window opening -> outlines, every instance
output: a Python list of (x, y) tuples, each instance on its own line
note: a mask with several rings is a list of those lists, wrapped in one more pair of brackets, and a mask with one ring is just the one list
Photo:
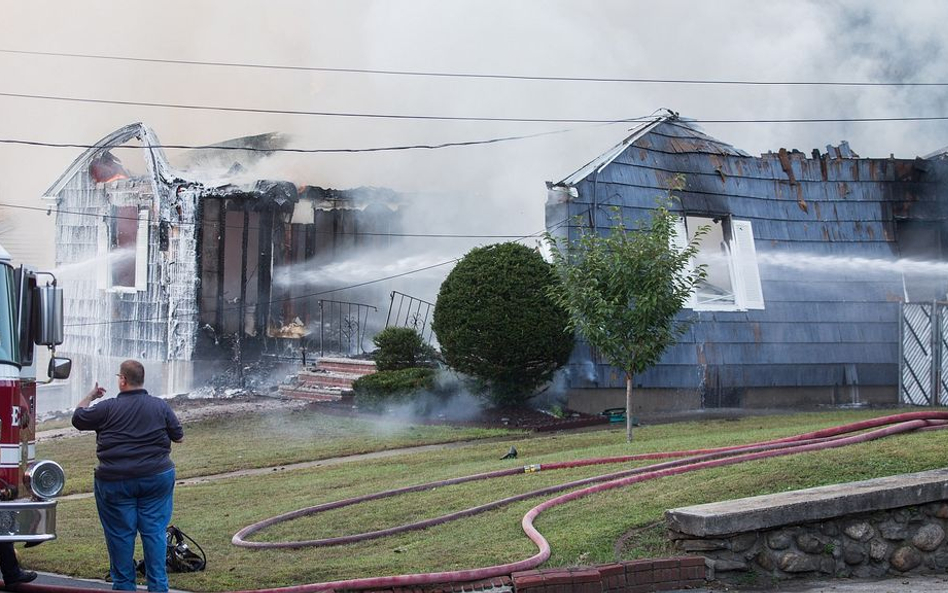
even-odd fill
[(99, 228), (98, 249), (101, 262), (97, 282), (99, 288), (121, 291), (143, 291), (147, 289), (148, 238), (149, 210), (133, 206), (116, 206), (111, 209), (111, 215)]
[(712, 218), (693, 216), (687, 216), (686, 221), (688, 241), (693, 240), (698, 229), (706, 226), (709, 230), (700, 240), (700, 249), (694, 259), (694, 266), (704, 265), (707, 276), (696, 286), (695, 301), (696, 307), (732, 306), (736, 304), (735, 298), (731, 251), (730, 225), (728, 219), (719, 217)]
[(694, 266), (705, 265), (706, 276), (698, 285), (687, 306), (697, 310), (732, 310), (763, 309), (764, 305), (752, 229), (750, 221), (732, 220), (729, 216), (697, 215), (686, 215), (677, 225), (675, 243), (682, 247), (693, 239), (697, 231), (703, 227), (707, 227), (707, 233), (700, 238), (699, 250), (692, 262)]
[(138, 209), (133, 206), (119, 206), (114, 209), (113, 230), (110, 247), (110, 251), (112, 255), (111, 278), (111, 286), (118, 287), (135, 287), (135, 248), (137, 243), (138, 223)]

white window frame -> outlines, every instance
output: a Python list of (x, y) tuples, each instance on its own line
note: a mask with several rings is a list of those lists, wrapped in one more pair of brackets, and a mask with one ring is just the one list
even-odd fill
[[(724, 235), (732, 290), (734, 297), (733, 302), (709, 302), (699, 303), (694, 290), (684, 306), (697, 311), (741, 311), (765, 308), (751, 221), (730, 219), (730, 224), (722, 228), (730, 228), (730, 233)], [(674, 246), (680, 250), (687, 246), (689, 236), (685, 217), (679, 217), (675, 226)], [(692, 258), (688, 272), (694, 269), (695, 263)], [(700, 215), (696, 213), (694, 217), (711, 218), (707, 215)]]

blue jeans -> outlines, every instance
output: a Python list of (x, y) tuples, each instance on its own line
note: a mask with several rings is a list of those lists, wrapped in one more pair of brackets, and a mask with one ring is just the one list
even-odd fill
[(104, 532), (110, 560), (110, 572), (113, 590), (136, 591), (136, 569), (134, 559), (135, 536), (140, 532), (143, 549), (148, 591), (163, 592), (169, 589), (166, 568), (166, 529), (172, 516), (175, 470), (171, 469), (160, 474), (146, 477), (114, 481), (95, 480), (94, 491), (98, 513)]

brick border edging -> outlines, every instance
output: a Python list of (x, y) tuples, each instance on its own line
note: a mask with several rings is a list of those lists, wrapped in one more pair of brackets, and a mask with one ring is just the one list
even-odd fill
[[(678, 557), (636, 560), (588, 567), (535, 569), (477, 581), (421, 585), (369, 590), (358, 593), (488, 593), (492, 590), (511, 590), (515, 593), (646, 593), (703, 587), (707, 584), (707, 571), (705, 558), (701, 556)], [(324, 593), (333, 593), (341, 590), (328, 590)]]
[(703, 556), (688, 556), (657, 559), (636, 560), (583, 568), (557, 568), (532, 570), (513, 573), (511, 577), (514, 591), (518, 593), (644, 593), (701, 587), (706, 585), (706, 564)]

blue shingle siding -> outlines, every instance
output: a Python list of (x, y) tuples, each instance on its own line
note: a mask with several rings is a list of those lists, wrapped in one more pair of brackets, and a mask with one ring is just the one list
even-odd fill
[[(594, 208), (597, 227), (610, 226), (610, 205), (619, 206), (626, 221), (646, 219), (657, 198), (665, 194), (676, 176), (681, 175), (685, 186), (676, 193), (685, 212), (694, 215), (725, 215), (752, 223), (765, 309), (743, 311), (683, 311), (681, 317), (694, 320), (694, 325), (664, 356), (660, 364), (635, 379), (641, 387), (691, 389), (701, 391), (707, 406), (739, 403), (741, 390), (759, 387), (833, 386), (853, 383), (894, 386), (897, 382), (899, 341), (899, 303), (905, 293), (901, 274), (892, 267), (872, 260), (891, 261), (899, 256), (897, 228), (901, 219), (944, 221), (948, 212), (938, 197), (946, 188), (948, 161), (819, 157), (784, 151), (751, 157), (681, 121), (666, 119), (635, 139), (626, 149), (579, 180), (573, 175), (572, 197), (560, 204), (554, 200), (547, 204), (547, 225), (551, 228), (569, 218), (569, 224), (555, 232), (575, 238), (579, 232), (573, 217), (580, 216), (586, 225)], [(581, 340), (571, 359), (570, 386), (623, 388), (625, 375), (595, 357)]]

